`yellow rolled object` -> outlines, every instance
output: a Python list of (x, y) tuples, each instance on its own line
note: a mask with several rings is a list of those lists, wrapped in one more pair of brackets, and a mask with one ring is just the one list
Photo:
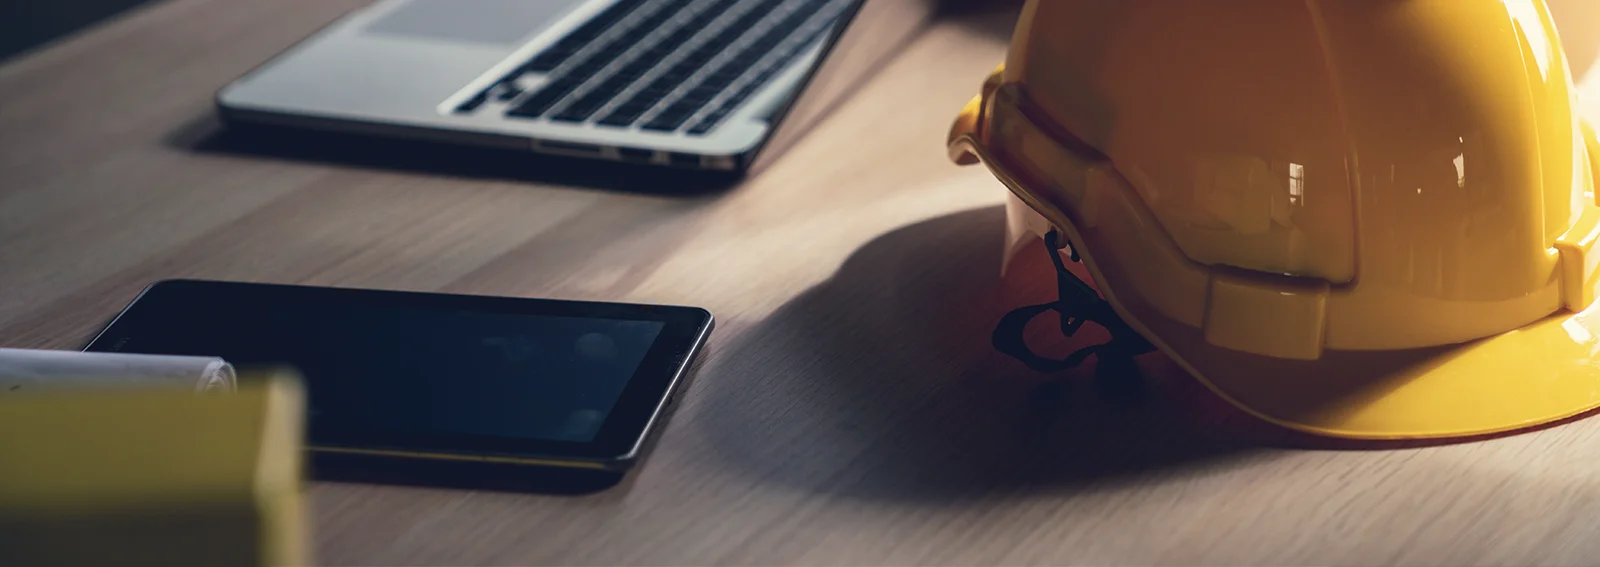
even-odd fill
[(187, 388), (197, 393), (226, 393), (235, 387), (236, 371), (232, 364), (218, 357), (209, 357), (0, 348), (0, 396), (28, 393), (40, 388), (100, 387), (170, 387)]

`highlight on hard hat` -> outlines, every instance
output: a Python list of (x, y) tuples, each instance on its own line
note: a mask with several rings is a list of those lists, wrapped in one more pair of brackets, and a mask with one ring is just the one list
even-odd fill
[[(1229, 402), (1267, 421), (1315, 434), (1358, 439), (1452, 438), (1508, 432), (1578, 416), (1600, 405), (1600, 308), (1594, 307), (1600, 233), (1593, 162), (1600, 145), (1579, 112), (1570, 68), (1544, 0), (1413, 0), (1378, 2), (1245, 0), (1171, 1), (1028, 0), (1007, 56), (956, 120), (949, 141), (952, 158), (962, 164), (983, 162), (1008, 189), (1009, 254), (1043, 237), (1060, 238), (1051, 254), (1080, 258), (1108, 312)], [(1040, 370), (1070, 365), (1084, 358), (1048, 364), (1026, 353), (1004, 321), (995, 342)], [(1062, 301), (1064, 332), (1098, 310)], [(1066, 291), (1072, 271), (1057, 269)]]

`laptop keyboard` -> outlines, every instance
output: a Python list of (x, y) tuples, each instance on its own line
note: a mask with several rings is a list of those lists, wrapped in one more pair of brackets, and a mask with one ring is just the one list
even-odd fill
[[(598, 127), (684, 133), (695, 136), (707, 134), (825, 34), (854, 0), (619, 0), (456, 109), (458, 113), (477, 112), (490, 100), (502, 102), (506, 117), (574, 124), (590, 123)], [(547, 79), (534, 91), (523, 90), (522, 82), (538, 74)]]

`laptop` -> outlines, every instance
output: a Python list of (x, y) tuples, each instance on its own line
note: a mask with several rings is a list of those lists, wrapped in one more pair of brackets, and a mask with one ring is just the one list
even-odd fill
[(792, 143), (929, 20), (935, 0), (380, 0), (341, 18), (222, 88), (215, 101), (226, 121), (409, 138), (668, 167), (748, 173)]

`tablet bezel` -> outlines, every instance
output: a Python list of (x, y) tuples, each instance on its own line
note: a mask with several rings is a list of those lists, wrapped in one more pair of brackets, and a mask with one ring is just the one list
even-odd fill
[[(309, 417), (307, 445), (311, 450), (465, 460), (483, 460), (553, 465), (614, 467), (632, 462), (679, 387), (714, 325), (712, 314), (701, 308), (678, 306), (490, 296), (182, 279), (161, 281), (149, 286), (97, 335), (83, 350), (134, 352), (119, 348), (133, 338), (152, 333), (172, 333), (173, 321), (156, 315), (173, 311), (174, 302), (204, 301), (209, 305), (232, 302), (254, 305), (276, 302), (356, 304), (364, 307), (462, 311), (508, 315), (549, 316), (660, 322), (663, 327), (592, 441), (576, 442), (444, 432), (401, 431), (363, 427), (326, 417)], [(204, 352), (178, 352), (171, 350), (154, 354), (212, 355)], [(338, 410), (322, 407), (322, 416)], [(328, 377), (304, 377), (309, 381)]]

